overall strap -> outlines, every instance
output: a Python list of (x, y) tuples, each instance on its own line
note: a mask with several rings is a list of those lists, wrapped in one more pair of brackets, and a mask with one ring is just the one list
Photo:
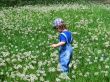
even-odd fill
[(65, 33), (61, 33), (66, 39), (68, 45), (68, 42), (69, 44), (68, 39)]
[[(68, 42), (69, 44), (68, 39), (65, 33), (61, 33), (66, 39), (68, 45)], [(70, 43), (73, 41), (72, 34), (71, 35), (71, 39)]]
[(70, 43), (72, 43), (73, 39), (72, 36), (72, 32), (71, 35), (71, 39)]

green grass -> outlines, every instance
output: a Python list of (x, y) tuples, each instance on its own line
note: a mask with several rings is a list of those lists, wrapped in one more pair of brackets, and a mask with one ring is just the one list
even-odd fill
[[(67, 24), (69, 30), (73, 32), (74, 41), (72, 45), (75, 47), (74, 50), (74, 54), (71, 63), (71, 65), (69, 73), (69, 77), (71, 78), (71, 82), (109, 82), (110, 80), (110, 70), (109, 68), (110, 64), (109, 60), (110, 60), (110, 28), (110, 5), (96, 4), (89, 4), (85, 5), (77, 4), (67, 4), (62, 5), (58, 4), (60, 5), (40, 6), (26, 6), (22, 7), (12, 8), (11, 7), (7, 9), (3, 8), (0, 12), (0, 77), (1, 81), (14, 82), (25, 82), (30, 81), (32, 75), (35, 80), (35, 82), (47, 81), (52, 82), (56, 82), (56, 78), (59, 78), (60, 73), (56, 70), (58, 62), (58, 49), (51, 49), (50, 44), (59, 42), (57, 41), (58, 33), (55, 32), (52, 28), (52, 23), (55, 18), (59, 17), (63, 19)], [(68, 81), (61, 79), (59, 79), (63, 82), (68, 82)], [(56, 71), (51, 72), (52, 68)]]

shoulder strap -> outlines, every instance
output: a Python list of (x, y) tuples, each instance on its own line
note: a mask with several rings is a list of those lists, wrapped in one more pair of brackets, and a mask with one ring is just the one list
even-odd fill
[(68, 39), (65, 33), (61, 33), (66, 39), (68, 45), (68, 42), (69, 44)]
[[(66, 39), (68, 45), (68, 42), (69, 44), (68, 39), (65, 33), (61, 33)], [(71, 33), (71, 39), (70, 43), (72, 43), (73, 40), (72, 35)]]
[(73, 41), (72, 32), (71, 35), (71, 44)]

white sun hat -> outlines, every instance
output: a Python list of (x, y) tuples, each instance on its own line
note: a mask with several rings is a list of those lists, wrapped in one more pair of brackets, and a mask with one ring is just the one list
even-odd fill
[(64, 22), (61, 18), (56, 18), (53, 23), (53, 27), (56, 28), (61, 25), (65, 23)]

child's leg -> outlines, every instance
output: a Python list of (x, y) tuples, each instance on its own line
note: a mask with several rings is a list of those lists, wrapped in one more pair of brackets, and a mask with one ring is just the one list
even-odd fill
[(72, 52), (67, 50), (63, 52), (60, 54), (60, 63), (62, 71), (63, 72), (68, 72), (69, 68), (69, 65), (72, 53), (70, 53)]

